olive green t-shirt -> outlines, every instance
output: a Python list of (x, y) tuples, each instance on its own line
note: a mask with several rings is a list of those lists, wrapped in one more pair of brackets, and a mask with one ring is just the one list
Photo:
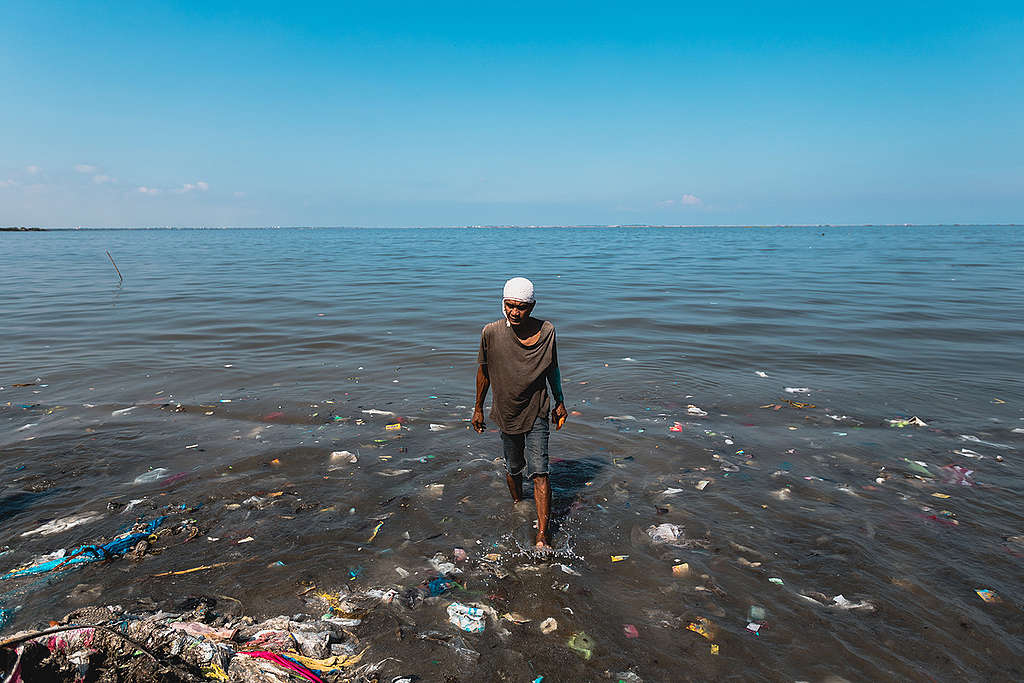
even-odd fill
[(524, 345), (503, 319), (488, 324), (482, 330), (478, 360), (479, 365), (485, 365), (492, 392), (492, 408), (490, 416), (497, 424), (501, 431), (508, 434), (519, 434), (531, 431), (538, 416), (547, 416), (549, 401), (546, 385), (547, 374), (553, 365), (557, 365), (557, 352), (554, 326), (548, 321), (543, 321), (538, 339), (533, 345)]

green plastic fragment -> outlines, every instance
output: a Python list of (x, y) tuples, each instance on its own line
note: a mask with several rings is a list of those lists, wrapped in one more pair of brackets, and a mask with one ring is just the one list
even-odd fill
[(911, 460), (907, 458), (902, 458), (907, 464), (908, 469), (912, 471), (929, 477), (933, 476), (926, 466), (916, 461)]
[(585, 660), (589, 660), (593, 657), (594, 642), (584, 631), (572, 633), (568, 641), (568, 647)]

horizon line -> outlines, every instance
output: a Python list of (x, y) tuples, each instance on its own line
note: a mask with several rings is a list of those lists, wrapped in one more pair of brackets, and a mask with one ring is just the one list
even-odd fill
[(132, 226), (10, 226), (0, 227), (0, 231), (12, 232), (25, 231), (132, 230), (264, 230), (287, 229), (357, 229), (372, 230), (376, 229), (397, 230), (432, 229), (548, 229), (571, 228), (603, 229), (618, 228), (835, 228), (868, 227), (1023, 227), (1023, 223), (867, 223), (767, 224), (742, 223), (738, 224), (507, 224), (380, 226), (340, 225), (264, 225), (248, 226), (240, 225), (218, 226), (194, 225)]

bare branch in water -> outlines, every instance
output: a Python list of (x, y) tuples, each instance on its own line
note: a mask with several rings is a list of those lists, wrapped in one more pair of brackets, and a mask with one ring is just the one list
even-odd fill
[(120, 278), (120, 284), (123, 284), (123, 277), (108, 250), (106, 253), (111, 262)]

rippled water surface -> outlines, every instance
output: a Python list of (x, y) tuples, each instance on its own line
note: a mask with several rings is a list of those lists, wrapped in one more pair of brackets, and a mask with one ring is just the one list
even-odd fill
[[(172, 602), (185, 595), (228, 595), (255, 616), (310, 610), (298, 594), (312, 584), (331, 590), (414, 586), (438, 573), (429, 560), (458, 546), (469, 551), (458, 590), (357, 632), (379, 657), (398, 657), (391, 675), (413, 672), (428, 680), (584, 681), (632, 670), (644, 680), (1009, 680), (1022, 678), (1021, 580), (1024, 549), (1021, 448), (1024, 443), (1024, 230), (1006, 227), (848, 228), (57, 231), (0, 236), (0, 572), (52, 551), (108, 538), (132, 522), (172, 510), (170, 525), (201, 530), (160, 536), (150, 557), (86, 566), (51, 578), (0, 580), (0, 605), (13, 617), (5, 632), (47, 621), (86, 603)], [(539, 294), (535, 315), (555, 322), (570, 421), (552, 439), (556, 558), (539, 561), (521, 548), (531, 538), (532, 510), (512, 507), (503, 481), (498, 434), (468, 430), (480, 327), (498, 317), (501, 285), (514, 274), (532, 278)], [(529, 625), (495, 624), (465, 639), (479, 658), (454, 654), (445, 609), (451, 596), (533, 618)], [(579, 659), (565, 645), (580, 630), (596, 642), (592, 660)], [(89, 521), (53, 534), (30, 533), (48, 522), (94, 512)], [(647, 529), (673, 523), (685, 533), (675, 544), (654, 544)], [(154, 574), (225, 562), (221, 567), (177, 577)], [(501, 555), (498, 575), (477, 560), (490, 553)], [(543, 636), (536, 624), (555, 616), (558, 631)], [(890, 426), (889, 421), (917, 416), (926, 426)], [(707, 618), (710, 639), (686, 627)], [(341, 449), (357, 455), (356, 464), (330, 459)], [(975, 590), (993, 590), (1001, 601), (985, 602)], [(125, 276), (121, 287), (105, 249)]]

